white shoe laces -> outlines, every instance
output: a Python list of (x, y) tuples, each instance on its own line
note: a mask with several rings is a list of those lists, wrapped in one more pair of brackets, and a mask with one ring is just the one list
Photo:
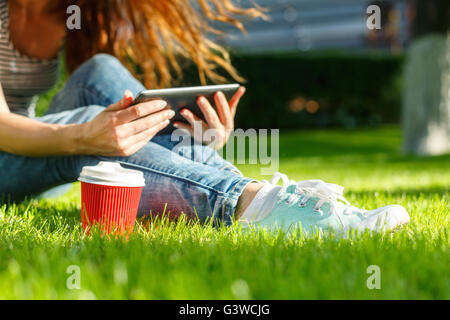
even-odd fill
[(269, 182), (264, 180), (263, 182), (276, 185), (281, 178), (283, 184), (283, 188), (286, 188), (291, 185), (296, 185), (295, 191), (285, 202), (292, 204), (295, 200), (299, 200), (299, 206), (304, 207), (309, 199), (316, 197), (319, 199), (313, 209), (323, 215), (321, 208), (324, 203), (329, 203), (330, 207), (330, 214), (336, 214), (343, 227), (344, 225), (343, 220), (336, 207), (337, 202), (340, 201), (344, 202), (347, 206), (343, 214), (348, 214), (349, 209), (360, 211), (359, 209), (353, 206), (347, 201), (343, 195), (344, 187), (339, 185), (325, 182), (321, 180), (306, 180), (297, 182), (288, 178), (287, 175), (277, 172), (275, 172)]

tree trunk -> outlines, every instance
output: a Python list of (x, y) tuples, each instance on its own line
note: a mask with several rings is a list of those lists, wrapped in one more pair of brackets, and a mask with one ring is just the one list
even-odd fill
[(405, 85), (404, 92), (403, 109), (404, 151), (422, 155), (436, 155), (450, 152), (450, 11), (450, 0), (410, 0), (415, 12), (412, 28), (413, 40), (410, 46), (405, 67), (404, 81)]
[(450, 34), (437, 33), (424, 35), (414, 40), (411, 44), (405, 67), (405, 80), (403, 113), (404, 151), (422, 155), (436, 155), (450, 152)]

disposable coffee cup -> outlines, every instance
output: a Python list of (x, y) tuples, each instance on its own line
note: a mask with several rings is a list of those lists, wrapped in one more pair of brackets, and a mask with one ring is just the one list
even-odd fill
[(117, 234), (132, 233), (136, 219), (137, 212), (140, 200), (142, 189), (145, 184), (143, 173), (140, 171), (123, 168), (119, 163), (102, 161), (97, 166), (87, 166), (83, 167), (79, 179), (81, 182), (81, 218), (82, 226), (87, 233), (94, 227), (99, 228), (103, 234), (108, 234), (112, 233)]

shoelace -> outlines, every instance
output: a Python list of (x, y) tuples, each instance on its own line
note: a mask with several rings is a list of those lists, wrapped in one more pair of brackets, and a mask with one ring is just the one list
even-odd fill
[(297, 182), (288, 178), (287, 175), (277, 172), (275, 172), (269, 181), (263, 181), (263, 182), (276, 185), (281, 178), (283, 184), (283, 188), (293, 185), (297, 185), (295, 191), (286, 201), (288, 203), (292, 203), (297, 200), (299, 200), (299, 206), (304, 207), (310, 198), (316, 197), (319, 199), (313, 209), (323, 215), (321, 208), (324, 203), (329, 203), (330, 207), (330, 214), (336, 214), (343, 227), (344, 225), (342, 218), (338, 211), (336, 209), (336, 203), (340, 201), (344, 202), (347, 206), (343, 214), (348, 214), (349, 209), (360, 211), (359, 209), (353, 206), (347, 201), (343, 195), (344, 187), (339, 185), (325, 182), (321, 180), (306, 180)]

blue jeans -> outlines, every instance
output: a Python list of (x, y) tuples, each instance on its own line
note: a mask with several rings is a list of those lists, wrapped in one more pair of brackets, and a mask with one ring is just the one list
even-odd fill
[[(161, 135), (155, 137), (140, 150), (130, 157), (74, 156), (26, 157), (0, 152), (0, 195), (4, 195), (18, 202), (28, 196), (34, 195), (59, 185), (76, 181), (83, 166), (95, 165), (100, 161), (116, 161), (125, 167), (142, 171), (145, 177), (146, 185), (143, 190), (139, 208), (139, 215), (162, 213), (165, 209), (166, 214), (178, 215), (183, 213), (191, 218), (198, 217), (202, 222), (209, 218), (229, 224), (232, 220), (238, 200), (244, 188), (253, 180), (245, 177), (231, 164), (223, 159), (209, 147), (193, 143), (176, 149), (177, 141), (171, 141), (171, 136)], [(90, 59), (78, 68), (69, 79), (63, 89), (55, 95), (46, 114), (36, 120), (47, 123), (64, 124), (83, 123), (91, 120), (107, 106), (121, 99), (125, 90), (129, 89), (135, 95), (144, 89), (143, 85), (135, 79), (121, 63), (113, 57), (105, 54), (99, 54)]]

